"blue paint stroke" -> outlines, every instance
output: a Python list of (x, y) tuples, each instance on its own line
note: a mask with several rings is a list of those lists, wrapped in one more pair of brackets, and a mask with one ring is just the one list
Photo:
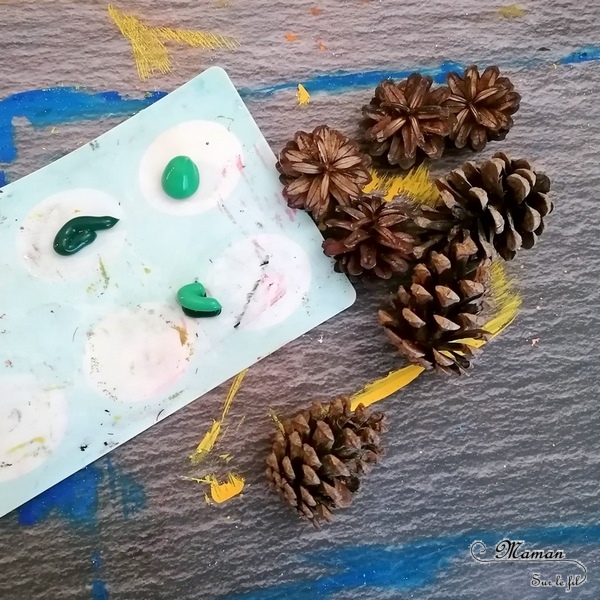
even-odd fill
[(396, 547), (382, 546), (362, 546), (337, 548), (312, 554), (306, 557), (308, 561), (330, 568), (331, 573), (311, 580), (296, 581), (246, 593), (227, 596), (226, 600), (279, 600), (287, 597), (296, 600), (314, 600), (318, 598), (332, 598), (341, 591), (354, 591), (367, 588), (382, 589), (403, 592), (418, 590), (432, 584), (457, 559), (472, 561), (468, 550), (474, 541), (481, 539), (488, 547), (492, 547), (507, 536), (514, 540), (524, 540), (530, 547), (560, 549), (565, 546), (591, 544), (596, 548), (600, 543), (600, 526), (566, 526), (534, 529), (513, 533), (509, 536), (490, 532), (478, 532), (410, 542)]
[[(163, 91), (148, 92), (143, 99), (128, 98), (115, 91), (92, 92), (72, 87), (58, 87), (26, 91), (11, 95), (0, 101), (0, 162), (9, 163), (14, 161), (17, 155), (14, 140), (13, 118), (25, 117), (35, 128), (87, 120), (95, 120), (108, 117), (130, 116), (164, 97), (168, 93)], [(355, 72), (339, 71), (317, 75), (301, 81), (311, 93), (341, 93), (349, 90), (375, 87), (382, 79), (389, 78), (399, 79), (407, 76), (417, 68), (398, 70), (376, 70)], [(270, 96), (279, 91), (297, 89), (297, 79), (266, 86), (251, 87), (240, 90), (240, 94), (246, 98)], [(600, 60), (600, 46), (586, 46), (558, 60), (558, 64), (575, 64)], [(420, 68), (419, 72), (430, 75), (439, 83), (443, 83), (448, 72), (454, 70), (461, 71), (464, 65), (446, 60), (438, 66)], [(547, 64), (547, 60), (538, 58), (516, 58), (505, 65), (510, 68), (532, 68)]]
[[(445, 61), (436, 67), (424, 68), (414, 68), (402, 70), (377, 70), (357, 72), (341, 71), (318, 75), (310, 79), (302, 80), (303, 85), (311, 92), (337, 93), (351, 89), (374, 88), (384, 79), (402, 79), (407, 77), (416, 70), (423, 75), (430, 75), (438, 83), (445, 83), (447, 73), (454, 71), (462, 72), (465, 68), (457, 63)], [(292, 81), (263, 87), (242, 89), (239, 94), (243, 97), (268, 96), (280, 91), (297, 88), (298, 82)]]
[(7, 181), (6, 174), (4, 171), (0, 170), (0, 188), (7, 184)]
[(98, 507), (98, 490), (103, 477), (102, 471), (94, 465), (89, 465), (31, 500), (18, 509), (18, 518), (21, 525), (35, 525), (46, 519), (55, 511), (62, 517), (76, 525), (94, 526), (96, 522)]
[[(19, 524), (27, 526), (36, 525), (55, 513), (75, 525), (96, 526), (101, 487), (104, 477), (104, 470), (96, 463), (84, 468), (23, 505), (18, 510)], [(130, 475), (115, 467), (108, 457), (106, 468), (111, 499), (120, 502), (124, 518), (128, 519), (146, 506), (146, 496), (143, 487)]]
[(109, 595), (105, 584), (102, 580), (96, 579), (92, 581), (92, 600), (109, 600)]
[(600, 61), (600, 47), (594, 46), (588, 46), (579, 49), (576, 51), (560, 59), (559, 64), (578, 64), (583, 62)]
[(146, 503), (146, 497), (144, 489), (132, 476), (117, 469), (113, 465), (111, 457), (107, 455), (106, 462), (110, 490), (111, 492), (111, 499), (120, 501), (124, 518), (128, 519), (145, 507)]
[(95, 120), (108, 117), (130, 116), (165, 96), (167, 92), (149, 92), (141, 99), (126, 98), (116, 91), (110, 91), (95, 93), (72, 87), (57, 87), (46, 89), (32, 90), (13, 94), (0, 101), (0, 162), (10, 163), (16, 159), (16, 151), (14, 137), (13, 119), (19, 117), (26, 118), (35, 128), (86, 120)]
[[(105, 583), (100, 579), (97, 578), (92, 581), (92, 600), (109, 600), (109, 595)], [(99, 553), (96, 550), (92, 555), (92, 563), (95, 574), (99, 572), (101, 565), (101, 558)]]

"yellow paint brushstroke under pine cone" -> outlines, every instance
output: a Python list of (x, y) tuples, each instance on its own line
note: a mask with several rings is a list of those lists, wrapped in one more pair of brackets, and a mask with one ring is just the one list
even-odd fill
[(240, 388), (244, 378), (248, 370), (246, 369), (238, 374), (234, 379), (224, 403), (221, 419), (213, 421), (212, 427), (208, 430), (195, 450), (189, 457), (192, 464), (199, 464), (213, 448), (220, 434), (222, 425), (230, 410), (233, 401)]
[(110, 17), (122, 34), (130, 42), (134, 59), (140, 79), (145, 80), (155, 73), (168, 73), (171, 69), (171, 63), (169, 53), (164, 42), (171, 41), (208, 50), (221, 49), (233, 50), (239, 46), (238, 42), (233, 38), (216, 34), (200, 31), (147, 26), (134, 16), (128, 15), (109, 5), (108, 12)]
[[(507, 276), (503, 264), (498, 261), (494, 261), (491, 266), (490, 273), (490, 280), (491, 296), (496, 314), (484, 327), (493, 337), (497, 336), (513, 322), (521, 305), (521, 298), (513, 289), (512, 283)], [(351, 397), (353, 410), (360, 404), (368, 406), (386, 398), (403, 388), (419, 376), (426, 369), (416, 365), (411, 365), (390, 373), (385, 377), (373, 382)], [(483, 346), (486, 342), (482, 340), (465, 339), (459, 340), (475, 348)]]
[(395, 197), (402, 194), (407, 196), (416, 203), (434, 206), (439, 202), (439, 193), (434, 183), (426, 166), (421, 165), (405, 175), (400, 175), (384, 171), (371, 169), (372, 181), (363, 188), (364, 193), (383, 192), (385, 200), (390, 201)]
[[(226, 482), (219, 482), (217, 478), (213, 475), (208, 475), (202, 478), (184, 477), (183, 479), (200, 483), (206, 483), (210, 485), (210, 492), (212, 500), (218, 504), (225, 502), (238, 495), (243, 491), (245, 484), (245, 478), (229, 473)], [(209, 501), (207, 495), (205, 495), (207, 502)]]

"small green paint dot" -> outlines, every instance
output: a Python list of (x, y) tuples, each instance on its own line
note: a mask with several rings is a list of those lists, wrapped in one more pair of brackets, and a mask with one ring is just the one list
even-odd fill
[(198, 190), (200, 182), (200, 178), (198, 169), (195, 163), (187, 156), (178, 156), (169, 161), (165, 168), (162, 177), (162, 186), (165, 193), (172, 198), (179, 200), (186, 199), (190, 197)]

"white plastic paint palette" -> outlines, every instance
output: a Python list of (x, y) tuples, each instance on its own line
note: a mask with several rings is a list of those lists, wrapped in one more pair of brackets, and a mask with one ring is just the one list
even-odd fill
[[(282, 198), (273, 155), (224, 71), (211, 69), (92, 143), (2, 190), (0, 200), (0, 517), (282, 346), (350, 306), (356, 295), (346, 278), (333, 272), (331, 261), (322, 254), (320, 234), (306, 214), (290, 211)], [(82, 216), (117, 216), (119, 223), (75, 255), (57, 255), (52, 246), (56, 233), (71, 218)], [(188, 155), (198, 166), (201, 179), (199, 191), (186, 201), (171, 200), (162, 190), (161, 177), (165, 165), (177, 155)], [(184, 315), (175, 298), (178, 288), (197, 279), (224, 306), (221, 316), (197, 320)]]

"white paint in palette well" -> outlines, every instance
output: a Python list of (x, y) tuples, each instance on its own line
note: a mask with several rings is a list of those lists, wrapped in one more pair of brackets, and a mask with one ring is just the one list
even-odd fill
[(178, 307), (145, 304), (131, 308), (121, 308), (107, 315), (90, 329), (84, 356), (84, 371), (95, 387), (106, 397), (122, 402), (138, 402), (150, 400), (174, 385), (189, 366), (193, 353), (208, 351), (208, 342), (193, 319), (186, 318)]
[[(66, 190), (50, 196), (38, 204), (30, 211), (22, 222), (17, 241), (17, 250), (28, 272), (35, 277), (44, 280), (62, 280), (89, 277), (90, 272), (96, 272), (100, 258), (107, 261), (119, 254), (125, 242), (126, 232), (124, 213), (117, 200), (105, 192), (90, 188)], [(96, 240), (76, 254), (67, 257), (57, 254), (53, 247), (54, 239), (58, 231), (69, 221), (79, 216), (111, 216), (121, 219), (112, 229), (97, 232)]]
[(223, 306), (223, 312), (219, 318), (225, 331), (234, 326), (243, 329), (257, 330), (272, 327), (286, 320), (300, 305), (311, 284), (311, 267), (305, 252), (300, 246), (287, 237), (273, 234), (263, 234), (244, 239), (231, 246), (214, 262), (206, 279), (208, 293), (218, 299)]
[(0, 482), (14, 479), (34, 470), (46, 461), (61, 442), (67, 428), (68, 416), (67, 404), (63, 390), (43, 383), (31, 375), (12, 374), (0, 376)]
[[(228, 131), (226, 127), (216, 122), (196, 120), (181, 123), (160, 134), (150, 145), (142, 157), (139, 170), (139, 185), (144, 198), (155, 208), (162, 212), (174, 215), (187, 216), (204, 212), (214, 208), (233, 191), (241, 175), (243, 160), (242, 147), (237, 137)], [(177, 156), (187, 156), (194, 161), (199, 170), (200, 184), (198, 191), (192, 196), (183, 201), (171, 199), (162, 189), (162, 174), (169, 161)]]

